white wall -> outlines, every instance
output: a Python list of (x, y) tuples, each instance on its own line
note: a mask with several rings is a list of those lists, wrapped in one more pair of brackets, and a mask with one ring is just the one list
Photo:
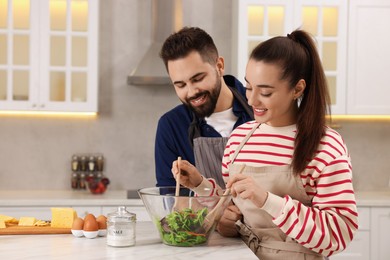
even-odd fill
[[(155, 185), (153, 150), (157, 119), (167, 110), (179, 103), (172, 87), (141, 86), (130, 86), (126, 84), (127, 75), (137, 64), (150, 43), (150, 12), (151, 0), (116, 0), (114, 1), (100, 1), (100, 23), (99, 64), (100, 68), (99, 83), (99, 116), (95, 119), (72, 119), (17, 117), (0, 117), (0, 190), (9, 190), (70, 189), (70, 161), (72, 153), (99, 152), (103, 153), (107, 161), (106, 174), (111, 180), (110, 189), (133, 189)], [(346, 140), (352, 155), (355, 187), (360, 190), (386, 189), (390, 174), (388, 151), (390, 147), (390, 123), (370, 123), (343, 123), (340, 131)], [(231, 1), (223, 0), (184, 0), (183, 4), (187, 10), (184, 15), (185, 25), (199, 26), (207, 31), (213, 36), (221, 55), (225, 57), (227, 73), (231, 73)]]

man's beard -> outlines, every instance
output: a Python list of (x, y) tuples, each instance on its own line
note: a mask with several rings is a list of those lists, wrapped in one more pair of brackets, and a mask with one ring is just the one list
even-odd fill
[[(219, 77), (217, 75), (217, 80), (215, 86), (211, 92), (209, 91), (205, 91), (201, 92), (190, 98), (186, 98), (185, 106), (186, 104), (195, 114), (198, 118), (202, 118), (209, 117), (214, 111), (220, 94), (221, 88), (221, 81)], [(207, 102), (200, 106), (195, 107), (191, 105), (191, 100), (194, 100), (204, 95), (205, 95), (206, 100), (208, 98)]]

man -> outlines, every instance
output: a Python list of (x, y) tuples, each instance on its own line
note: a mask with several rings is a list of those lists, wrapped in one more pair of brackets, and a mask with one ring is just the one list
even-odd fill
[(199, 171), (205, 176), (214, 178), (221, 187), (225, 187), (221, 173), (221, 163), (226, 143), (231, 131), (238, 126), (253, 119), (253, 113), (245, 98), (245, 89), (237, 79), (228, 75), (224, 76), (224, 59), (220, 57), (212, 38), (202, 28), (186, 27), (166, 38), (160, 53), (175, 89), (177, 95), (183, 104), (179, 105), (166, 113), (159, 120), (157, 129), (155, 147), (155, 161), (157, 186), (175, 186), (175, 180), (171, 172), (172, 164), (179, 156), (196, 166)]

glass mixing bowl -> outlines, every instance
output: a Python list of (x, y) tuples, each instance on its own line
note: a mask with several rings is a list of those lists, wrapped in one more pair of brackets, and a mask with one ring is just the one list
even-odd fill
[[(215, 195), (219, 192), (208, 189), (199, 194), (215, 194), (212, 196), (201, 196), (186, 188), (180, 188), (180, 192), (179, 196), (175, 196), (175, 187), (152, 187), (138, 190), (139, 195), (143, 202), (151, 218), (157, 229), (164, 244), (175, 246), (181, 246), (185, 247), (203, 244), (207, 242), (211, 233), (213, 232), (223, 212), (229, 203), (230, 199), (230, 195), (223, 195), (223, 191), (218, 193), (222, 195)], [(222, 197), (221, 202), (216, 210), (212, 211)]]

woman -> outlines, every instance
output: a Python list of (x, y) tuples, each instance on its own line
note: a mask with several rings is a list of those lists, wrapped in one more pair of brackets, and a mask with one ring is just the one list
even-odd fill
[[(324, 72), (313, 39), (303, 30), (297, 30), (285, 37), (275, 37), (258, 45), (251, 53), (246, 70), (246, 84), (248, 103), (253, 109), (256, 120), (241, 125), (232, 132), (226, 147), (222, 163), (222, 172), (227, 188), (231, 188), (234, 203), (224, 213), (217, 229), (222, 235), (229, 236), (240, 235), (257, 256), (262, 259), (321, 259), (341, 251), (350, 243), (357, 228), (357, 211), (352, 183), (352, 171), (349, 153), (340, 135), (334, 130), (326, 126), (325, 117), (329, 102), (329, 98)], [(213, 187), (215, 181), (203, 178), (193, 166), (183, 161), (180, 166), (182, 173), (180, 180), (182, 184), (196, 191), (203, 187)], [(176, 178), (178, 170), (176, 161), (171, 169)], [(239, 174), (242, 163), (246, 165), (243, 172)]]

